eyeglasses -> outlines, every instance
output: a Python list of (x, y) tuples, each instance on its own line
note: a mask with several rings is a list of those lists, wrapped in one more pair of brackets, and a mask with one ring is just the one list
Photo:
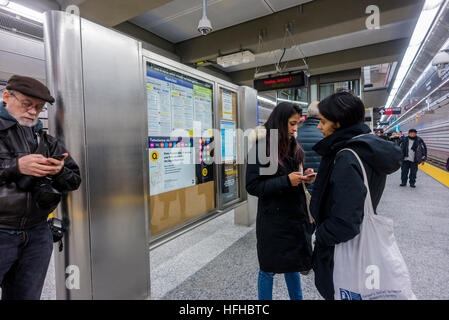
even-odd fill
[(37, 104), (34, 105), (30, 103), (26, 103), (20, 100), (14, 93), (10, 92), (10, 93), (15, 99), (21, 103), (22, 107), (28, 111), (32, 109), (34, 107), (36, 111), (37, 112), (47, 111), (47, 107), (45, 105), (41, 106)]

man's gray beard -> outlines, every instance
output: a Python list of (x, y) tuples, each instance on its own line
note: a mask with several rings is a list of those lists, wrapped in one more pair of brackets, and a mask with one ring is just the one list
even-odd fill
[(16, 119), (19, 123), (21, 126), (28, 127), (32, 127), (36, 125), (39, 119), (38, 118), (36, 119), (31, 123), (23, 123), (20, 121)]
[[(8, 105), (5, 105), (5, 109), (8, 113), (11, 116), (16, 119), (17, 122), (22, 126), (28, 127), (32, 127), (36, 125), (38, 123), (39, 119), (38, 117), (30, 124), (25, 124), (23, 123), (8, 110)], [(23, 116), (22, 114), (21, 116)]]

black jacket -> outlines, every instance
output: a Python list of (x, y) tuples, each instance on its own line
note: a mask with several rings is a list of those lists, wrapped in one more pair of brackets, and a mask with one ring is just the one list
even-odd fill
[[(58, 155), (67, 152), (65, 148), (53, 137), (41, 131), (42, 125), (39, 120), (39, 124), (32, 128), (22, 126), (12, 117), (5, 111), (3, 102), (0, 106), (0, 228), (9, 229), (21, 230), (30, 228), (46, 220), (48, 215), (54, 208), (45, 210), (38, 208), (35, 203), (32, 192), (19, 189), (16, 184), (18, 180), (26, 176), (19, 173), (18, 164), (18, 159), (26, 155), (34, 153), (37, 146), (35, 139), (37, 131), (39, 130), (41, 138), (47, 142), (47, 149), (44, 156), (49, 157), (53, 155)], [(79, 169), (76, 163), (69, 155), (64, 161), (64, 166), (58, 174), (53, 176), (53, 181), (52, 186), (59, 191), (63, 193), (77, 189), (81, 182)]]
[(344, 148), (350, 148), (357, 152), (364, 164), (368, 179), (374, 210), (376, 210), (384, 189), (387, 175), (392, 173), (400, 168), (401, 154), (399, 147), (370, 133), (370, 129), (362, 123), (342, 129), (325, 138), (313, 148), (323, 156), (315, 183), (311, 204), (311, 212), (317, 224), (315, 246), (313, 256), (313, 267), (315, 274), (315, 283), (318, 290), (325, 299), (334, 299), (333, 276), (333, 263), (334, 246), (339, 243), (348, 241), (359, 234), (364, 211), (364, 203), (367, 191), (363, 181), (363, 175), (358, 162), (354, 155), (348, 151), (337, 152)]
[[(320, 120), (315, 118), (307, 118), (304, 122), (302, 126), (298, 129), (297, 140), (305, 152), (305, 164), (304, 168), (313, 168), (316, 173), (318, 171), (321, 159), (321, 156), (312, 149), (314, 145), (324, 138), (322, 134), (319, 129), (317, 129)], [(313, 189), (313, 184), (306, 186), (311, 194)]]
[[(287, 157), (274, 175), (260, 175), (259, 168), (264, 167), (258, 160), (256, 164), (248, 164), (246, 176), (246, 188), (248, 193), (258, 197), (258, 204), (256, 225), (257, 245), (257, 250), (260, 269), (266, 272), (283, 273), (311, 270), (311, 260), (312, 252), (310, 226), (307, 214), (305, 194), (301, 184), (295, 188), (291, 184), (287, 174), (299, 170), (292, 158)], [(257, 142), (254, 148), (266, 143), (265, 137)]]
[(412, 149), (415, 153), (414, 158), (414, 162), (417, 162), (421, 163), (422, 161), (426, 161), (427, 157), (427, 148), (422, 138), (418, 137), (417, 136), (414, 140), (409, 138), (410, 137), (405, 137), (403, 141), (402, 141), (400, 145), (402, 153), (403, 158), (408, 157), (409, 151), (409, 144), (411, 140), (413, 144)]

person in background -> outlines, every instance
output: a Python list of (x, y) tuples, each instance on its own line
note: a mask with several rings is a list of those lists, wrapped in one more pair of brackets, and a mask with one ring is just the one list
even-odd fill
[(399, 133), (393, 132), (390, 137), (390, 141), (394, 143), (395, 145), (399, 145), (399, 141), (400, 137)]
[(410, 183), (410, 187), (415, 188), (416, 186), (416, 179), (418, 168), (418, 164), (424, 164), (427, 158), (427, 150), (426, 145), (422, 139), (417, 136), (417, 129), (410, 129), (408, 133), (408, 137), (405, 138), (401, 144), (401, 148), (403, 157), (403, 160), (401, 168), (401, 182), (400, 186), (406, 186), (407, 180), (408, 178)]
[[(312, 148), (316, 143), (323, 139), (323, 135), (317, 127), (319, 123), (319, 112), (318, 107), (319, 101), (313, 101), (309, 106), (307, 112), (307, 117), (300, 128), (298, 129), (297, 140), (305, 152), (305, 167), (312, 168), (315, 172), (318, 171), (321, 159), (321, 156), (316, 153)], [(308, 190), (312, 195), (313, 184), (310, 184), (306, 186)]]
[(313, 148), (322, 158), (315, 183), (310, 207), (312, 215), (316, 223), (315, 244), (313, 255), (313, 268), (315, 275), (315, 284), (320, 294), (326, 299), (333, 300), (334, 296), (333, 273), (335, 245), (352, 239), (360, 233), (360, 227), (363, 220), (365, 202), (367, 191), (363, 179), (363, 173), (358, 161), (353, 153), (349, 151), (338, 152), (344, 148), (352, 148), (360, 157), (366, 170), (374, 209), (375, 211), (381, 198), (386, 182), (386, 176), (398, 170), (400, 166), (401, 156), (400, 148), (392, 143), (372, 134), (368, 126), (364, 124), (365, 112), (364, 103), (357, 97), (344, 91), (330, 96), (319, 103), (320, 121), (318, 128), (324, 135), (324, 139), (317, 143)]
[[(302, 182), (313, 183), (315, 178), (303, 176), (314, 172), (312, 168), (305, 170), (304, 175), (299, 172), (299, 167), (304, 164), (304, 152), (295, 139), (295, 134), (300, 121), (301, 111), (298, 106), (290, 103), (281, 103), (274, 108), (264, 126), (266, 130), (260, 130), (253, 146), (248, 154), (258, 155), (259, 149), (270, 150), (270, 145), (277, 154), (277, 161), (273, 154), (267, 154), (269, 163), (265, 165), (261, 164), (263, 161), (257, 157), (255, 163), (251, 163), (249, 155), (246, 177), (246, 188), (249, 194), (258, 197), (258, 204), (256, 224), (257, 252), (260, 269), (258, 276), (258, 296), (260, 300), (272, 300), (273, 278), (275, 274), (284, 274), (290, 298), (294, 300), (302, 300), (302, 290), (299, 272), (308, 273), (311, 268), (311, 258), (312, 252), (309, 215), (307, 210), (306, 197)], [(273, 165), (276, 170), (274, 174), (268, 175), (263, 174), (263, 168)], [(273, 129), (278, 131), (278, 141), (270, 141), (270, 134)]]
[(403, 142), (405, 138), (403, 133), (401, 132), (403, 131), (398, 131), (399, 138), (398, 145), (399, 145)]
[(46, 134), (38, 117), (45, 108), (45, 102), (53, 103), (54, 99), (45, 85), (32, 78), (14, 75), (8, 81), (2, 96), (3, 101), (0, 105), (0, 284), (2, 291), (2, 300), (36, 300), (40, 298), (53, 248), (53, 237), (46, 218), (58, 205), (62, 193), (77, 190), (81, 181), (79, 168), (58, 140)]

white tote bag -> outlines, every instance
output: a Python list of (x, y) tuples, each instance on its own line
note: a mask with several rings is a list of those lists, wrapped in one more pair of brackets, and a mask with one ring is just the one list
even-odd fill
[(333, 275), (335, 295), (335, 300), (399, 300), (416, 299), (411, 287), (409, 272), (397, 245), (393, 232), (393, 220), (375, 214), (373, 209), (366, 171), (362, 162), (356, 152), (350, 149), (342, 149), (352, 152), (358, 160), (362, 169), (364, 181), (367, 191), (364, 208), (364, 216), (359, 233), (354, 239), (335, 245)]

